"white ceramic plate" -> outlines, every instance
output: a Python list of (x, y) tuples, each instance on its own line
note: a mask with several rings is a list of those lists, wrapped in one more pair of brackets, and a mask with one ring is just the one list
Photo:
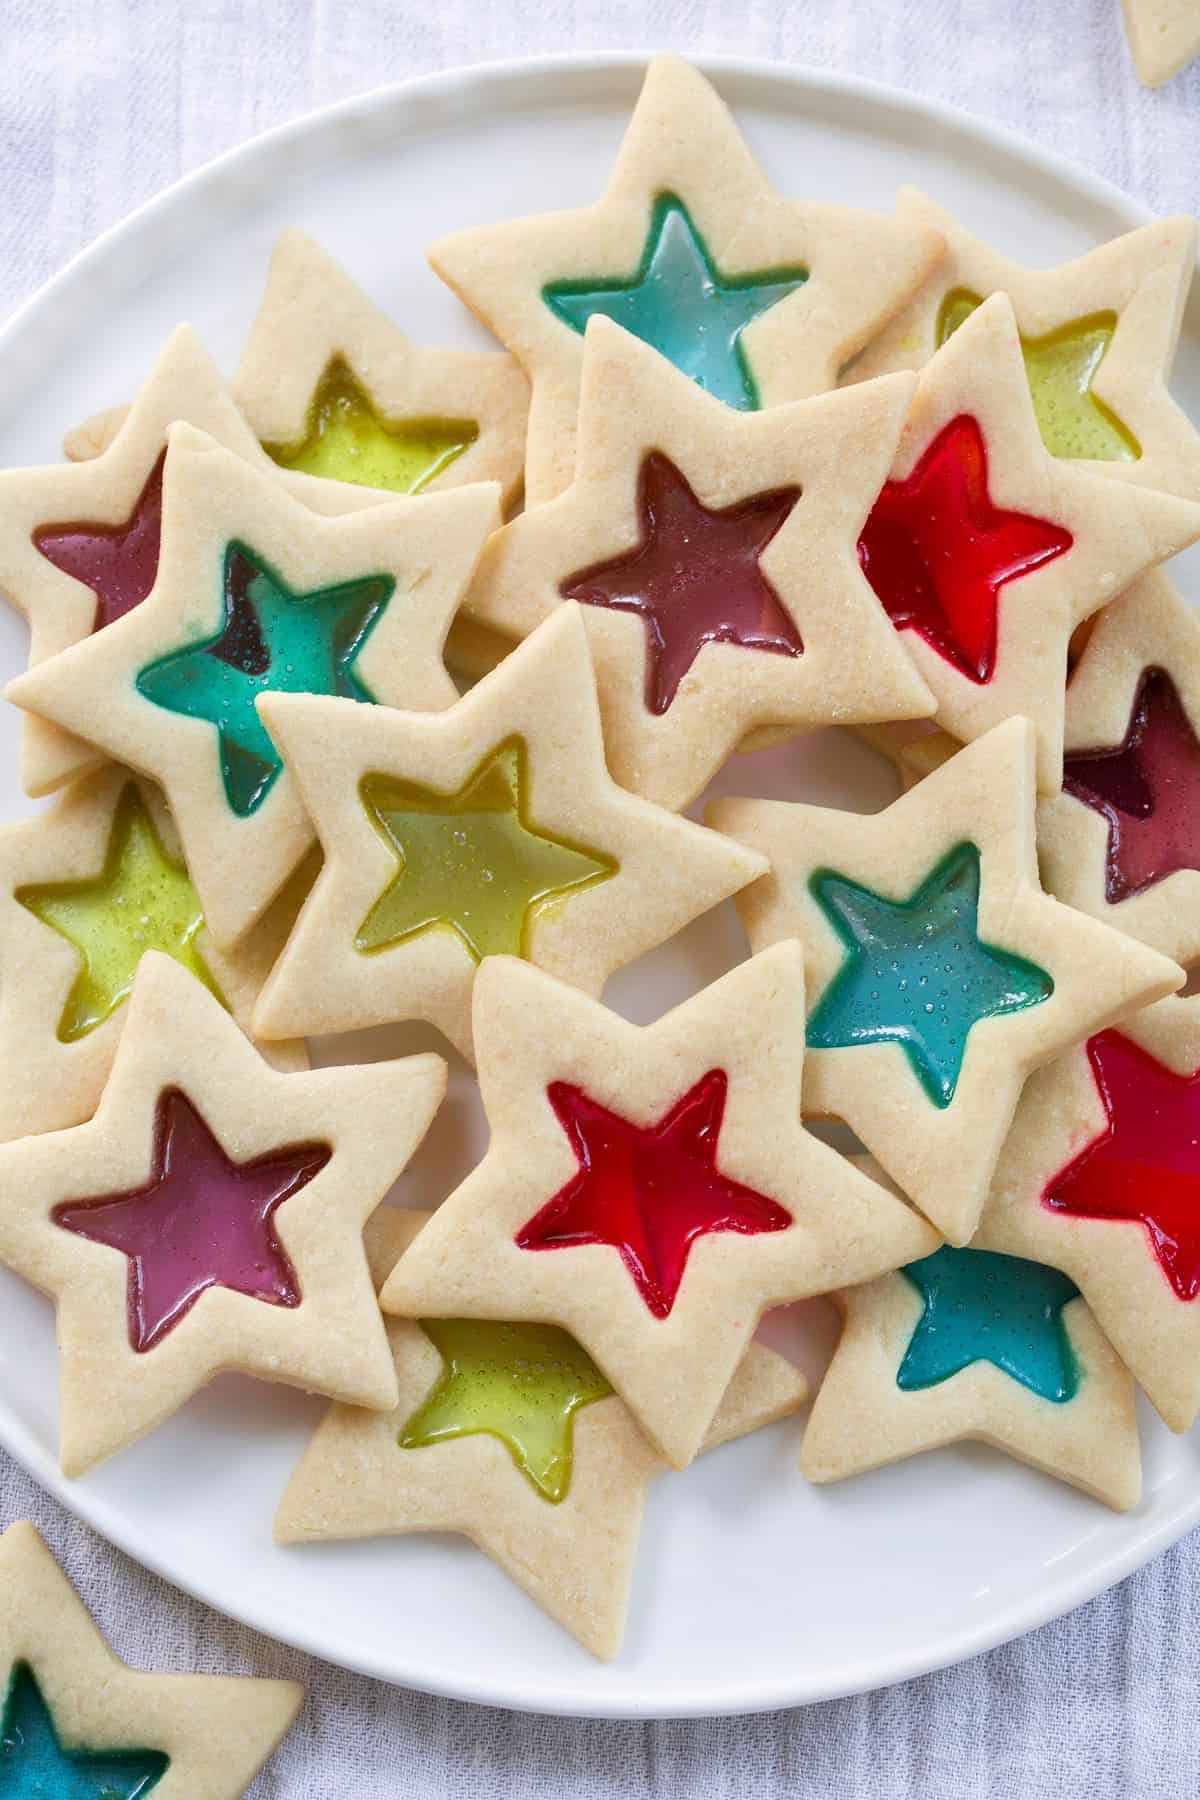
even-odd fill
[[(625, 1648), (613, 1666), (596, 1665), (469, 1544), (445, 1537), (275, 1550), (269, 1537), (272, 1511), (321, 1404), (285, 1391), (226, 1376), (145, 1443), (74, 1485), (57, 1473), (54, 1326), (48, 1303), (0, 1271), (0, 1441), (67, 1505), (141, 1561), (230, 1615), (336, 1662), (394, 1681), (484, 1702), (566, 1713), (655, 1717), (774, 1708), (889, 1683), (978, 1652), (1079, 1604), (1165, 1547), (1200, 1517), (1200, 1451), (1145, 1416), (1146, 1499), (1134, 1514), (1117, 1518), (1060, 1485), (981, 1448), (947, 1450), (828, 1490), (807, 1489), (796, 1472), (797, 1424), (780, 1425), (658, 1483), (648, 1509)], [(263, 138), (185, 181), (95, 244), (20, 312), (0, 338), (0, 465), (54, 460), (64, 428), (131, 393), (172, 325), (189, 319), (231, 369), (258, 299), (273, 236), (291, 222), (305, 224), (419, 340), (469, 345), (484, 338), (423, 263), (426, 242), (456, 226), (586, 202), (600, 193), (639, 85), (642, 58), (618, 55), (493, 67), (416, 82), (329, 110)], [(902, 180), (927, 188), (998, 245), (1032, 263), (1054, 263), (1144, 219), (1131, 200), (1042, 151), (944, 108), (843, 78), (717, 59), (708, 65), (781, 190), (886, 209)], [(845, 735), (829, 732), (784, 750), (735, 761), (721, 788), (874, 808), (895, 791), (881, 762)], [(631, 1018), (648, 1021), (745, 954), (732, 909), (726, 906), (613, 983), (608, 1000)], [(398, 1193), (411, 1204), (435, 1205), (481, 1153), (485, 1130), (471, 1079), (457, 1065), (444, 1111)], [(771, 1325), (814, 1373), (829, 1350), (833, 1326), (820, 1303)], [(16, 785), (17, 718), (0, 715), (0, 791), (8, 814), (29, 810)], [(1200, 404), (1200, 320), (1192, 313), (1174, 385), (1185, 403)], [(24, 665), (22, 627), (0, 615), (0, 674)], [(421, 1033), (376, 1033), (356, 1049), (375, 1056), (429, 1041)]]

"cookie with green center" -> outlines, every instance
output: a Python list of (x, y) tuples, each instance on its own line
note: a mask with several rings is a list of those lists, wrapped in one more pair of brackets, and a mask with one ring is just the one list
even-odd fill
[(1060, 787), (1064, 696), (1070, 639), (1078, 626), (1151, 566), (1183, 548), (1200, 533), (1200, 504), (1126, 484), (1114, 484), (1083, 466), (1051, 456), (1039, 438), (1010, 302), (996, 294), (970, 316), (923, 369), (896, 458), (858, 538), (858, 554), (868, 583), (936, 701), (936, 723), (959, 741), (970, 741), (1014, 713), (1031, 718), (1038, 730), (1038, 786), (1048, 794)]
[(600, 318), (587, 330), (575, 480), (564, 494), (524, 514), (490, 539), (462, 616), (511, 638), (521, 638), (571, 598), (581, 603), (597, 673), (608, 763), (620, 783), (674, 809), (687, 805), (747, 733), (764, 724), (802, 729), (840, 720), (921, 717), (933, 704), (858, 565), (857, 539), (891, 462), (912, 393), (910, 376), (748, 414), (723, 405), (631, 334)]
[(1058, 898), (1117, 927), (1188, 966), (1200, 959), (1200, 621), (1164, 574), (1154, 572), (1143, 577), (1099, 615), (1066, 692), (1063, 792), (1040, 803), (1038, 813), (1039, 856), (1046, 885)]
[[(236, 950), (224, 952), (211, 941), (168, 809), (157, 789), (112, 765), (73, 783), (46, 814), (0, 828), (0, 1050), (10, 1071), (0, 1094), (0, 1140), (68, 1127), (92, 1116), (117, 1048), (138, 964), (148, 949), (170, 955), (219, 998), (248, 1033), (253, 1004), (303, 898), (304, 879), (292, 886)], [(294, 1042), (263, 1047), (267, 1059), (283, 1070), (307, 1067), (304, 1045)]]
[(11, 1797), (67, 1796), (77, 1800), (238, 1800), (294, 1721), (305, 1696), (300, 1683), (255, 1678), (149, 1673), (130, 1669), (114, 1655), (33, 1525), (18, 1521), (0, 1535), (0, 1791)]
[(497, 952), (521, 956), (587, 992), (598, 993), (609, 976), (762, 872), (763, 861), (730, 841), (621, 788), (607, 772), (587, 637), (577, 606), (563, 606), (453, 707), (442, 713), (418, 713), (306, 696), (266, 695), (260, 709), (318, 832), (326, 864), (255, 1009), (255, 1031), (269, 1038), (343, 1031), (403, 1019), (426, 1019), (437, 1025), (464, 1055), (471, 1055), (471, 996), (477, 972)]
[(897, 219), (942, 233), (946, 255), (845, 376), (850, 382), (901, 369), (920, 369), (986, 298), (1000, 291), (1009, 297), (1016, 316), (1028, 386), (1047, 452), (1119, 481), (1194, 498), (1200, 491), (1200, 436), (1167, 388), (1196, 254), (1197, 222), (1187, 215), (1156, 222), (1109, 241), (1069, 262), (1047, 269), (1025, 268), (977, 238), (950, 213), (917, 190), (903, 188), (897, 199)]
[(1164, 83), (1200, 55), (1200, 17), (1190, 0), (1123, 0), (1125, 24), (1138, 77), (1145, 85), (1153, 87)]
[(802, 1443), (800, 1470), (812, 1482), (829, 1483), (962, 1440), (982, 1441), (1071, 1484), (1120, 1511), (1135, 1505), (1141, 1493), (1140, 1457), (1132, 1380), (1071, 1280), (1056, 1268), (1002, 1251), (985, 1229), (964, 1249), (947, 1245), (898, 1271), (834, 1296), (843, 1314), (843, 1332), (813, 1405)]
[(435, 243), (428, 252), (434, 268), (512, 351), (532, 382), (525, 492), (533, 504), (550, 499), (571, 481), (584, 332), (592, 316), (612, 318), (665, 356), (717, 399), (745, 411), (822, 392), (835, 385), (838, 370), (914, 292), (941, 252), (938, 232), (839, 206), (784, 199), (775, 193), (718, 95), (699, 73), (674, 55), (662, 54), (652, 60), (604, 196), (591, 206), (459, 231)]
[[(463, 1533), (499, 1564), (533, 1601), (598, 1657), (612, 1658), (620, 1646), (646, 1492), (665, 1466), (585, 1351), (557, 1326), (482, 1320), (393, 1320), (387, 1326), (400, 1392), (399, 1405), (386, 1414), (338, 1405), (329, 1410), (292, 1475), (276, 1516), (275, 1537), (286, 1544), (440, 1531)], [(735, 1370), (704, 1441), (708, 1450), (794, 1412), (806, 1397), (806, 1381), (794, 1367), (762, 1345), (751, 1344)], [(377, 1283), (382, 1284), (431, 1215), (383, 1206), (368, 1223), (366, 1241)]]
[(804, 957), (788, 942), (755, 957), (645, 1028), (510, 958), (489, 960), (475, 984), (474, 1025), (481, 1089), (491, 1131), (486, 1158), (439, 1210), (380, 1296), (385, 1310), (421, 1320), (436, 1342), (439, 1323), (517, 1318), (568, 1330), (600, 1368), (668, 1462), (681, 1467), (697, 1452), (763, 1311), (899, 1265), (935, 1247), (936, 1235), (912, 1210), (803, 1129), (799, 1109), (804, 1043)]
[(1038, 1258), (1066, 1272), (1078, 1286), (1105, 1332), (1170, 1428), (1188, 1430), (1200, 1412), (1200, 1005), (1195, 997), (1166, 999), (1073, 1048), (1029, 1082), (998, 1166), (980, 1230), (998, 1248)]
[(186, 426), (176, 426), (165, 466), (162, 543), (153, 590), (136, 609), (17, 680), (8, 691), (19, 704), (97, 742), (101, 749), (160, 783), (167, 795), (212, 936), (222, 946), (232, 945), (260, 918), (313, 842), (310, 820), (254, 705), (261, 693), (283, 691), (341, 695), (358, 702), (433, 708), (451, 706), (457, 693), (441, 659), (448, 624), (497, 514), (497, 489), (489, 484), (418, 499), (397, 498), (338, 517), (319, 517), (287, 493), (273, 467), (266, 475)]
[(714, 801), (706, 814), (716, 826), (769, 858), (772, 873), (739, 896), (738, 907), (754, 950), (797, 936), (805, 947), (810, 1011), (804, 1081), (805, 1111), (844, 1119), (894, 1180), (954, 1244), (971, 1239), (1025, 1078), (1075, 1043), (1182, 985), (1182, 971), (1158, 953), (1045, 895), (1038, 882), (1034, 829), (1033, 731), (1027, 720), (1014, 718), (960, 751), (882, 812), (866, 817), (811, 806), (733, 798)]
[(446, 1065), (431, 1055), (365, 1066), (284, 1073), (270, 1068), (206, 986), (169, 957), (152, 950), (139, 964), (120, 1042), (95, 1115), (85, 1123), (0, 1146), (0, 1260), (56, 1300), (62, 1465), (77, 1476), (156, 1427), (221, 1370), (231, 1368), (367, 1407), (394, 1405), (395, 1381), (362, 1246), (362, 1226), (419, 1144), (445, 1091)]

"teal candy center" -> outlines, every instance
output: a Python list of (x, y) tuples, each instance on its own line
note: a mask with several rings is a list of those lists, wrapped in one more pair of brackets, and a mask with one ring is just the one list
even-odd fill
[(808, 271), (800, 265), (728, 277), (717, 269), (682, 200), (667, 192), (656, 199), (640, 266), (629, 279), (556, 280), (543, 287), (543, 299), (555, 316), (582, 335), (591, 316), (605, 315), (652, 347), (713, 396), (734, 407), (752, 411), (761, 405), (758, 387), (741, 342), (741, 333), (755, 318), (807, 282)]
[(95, 1751), (78, 1748), (64, 1748), (30, 1665), (20, 1662), (11, 1669), (0, 1729), (0, 1792), (6, 1800), (144, 1800), (158, 1784), (170, 1765), (168, 1757), (160, 1751), (141, 1749)]
[(809, 888), (846, 947), (846, 956), (808, 1020), (807, 1042), (814, 1049), (853, 1047), (884, 1041), (898, 1042), (930, 1100), (938, 1107), (948, 1107), (954, 1096), (971, 1029), (982, 1019), (1014, 1012), (1042, 1003), (1053, 991), (1053, 979), (1033, 962), (981, 942), (977, 930), (981, 857), (974, 843), (964, 842), (949, 851), (907, 901), (892, 901), (828, 869), (813, 873)]
[(905, 1391), (933, 1387), (977, 1361), (988, 1361), (1042, 1398), (1061, 1404), (1073, 1399), (1079, 1388), (1081, 1372), (1062, 1317), (1064, 1307), (1078, 1296), (1078, 1289), (1064, 1273), (1028, 1259), (983, 1250), (946, 1246), (900, 1271), (922, 1297), (924, 1308), (896, 1376), (897, 1385)]
[(228, 803), (237, 816), (247, 817), (261, 805), (281, 771), (282, 762), (254, 707), (258, 695), (268, 691), (325, 694), (369, 702), (374, 699), (351, 667), (393, 594), (395, 582), (387, 576), (370, 576), (309, 593), (295, 593), (247, 546), (233, 541), (225, 550), (222, 583), (226, 617), (217, 635), (169, 653), (141, 670), (135, 684), (142, 697), (168, 710), (212, 723), (217, 730), (221, 769)]

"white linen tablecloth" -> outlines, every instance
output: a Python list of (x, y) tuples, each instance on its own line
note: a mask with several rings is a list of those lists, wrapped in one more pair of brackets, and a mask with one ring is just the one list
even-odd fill
[[(1200, 199), (1200, 65), (1153, 95), (1135, 83), (1115, 0), (591, 0), (186, 0), (5, 0), (0, 15), (0, 303), (4, 314), (103, 229), (185, 172), (268, 127), (320, 105), (419, 72), (540, 51), (651, 46), (748, 54), (855, 72), (957, 103), (1017, 129), (1110, 178), (1160, 211), (1195, 210)], [(253, 1636), (155, 1580), (68, 1516), (0, 1453), (0, 1523), (27, 1516), (40, 1526), (120, 1654), (142, 1666), (299, 1676), (310, 1688), (304, 1715), (251, 1794), (315, 1800), (494, 1800), (645, 1795), (658, 1800), (910, 1800), (1076, 1800), (1182, 1800), (1200, 1792), (1200, 1540), (1193, 1537), (1072, 1617), (959, 1668), (870, 1696), (752, 1719), (650, 1725), (544, 1720), (428, 1698), (353, 1677)]]

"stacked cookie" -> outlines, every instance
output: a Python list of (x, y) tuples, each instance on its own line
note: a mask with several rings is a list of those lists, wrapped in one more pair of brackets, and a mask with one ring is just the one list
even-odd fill
[[(1191, 220), (1153, 225), (1050, 272), (1008, 263), (922, 196), (903, 192), (894, 219), (777, 196), (708, 83), (672, 56), (654, 60), (605, 196), (580, 210), (464, 231), (431, 247), (432, 264), (506, 346), (480, 355), (415, 348), (300, 231), (284, 234), (239, 371), (228, 389), (188, 327), (174, 333), (137, 398), (72, 430), (62, 466), (0, 473), (0, 585), (31, 622), (30, 668), (7, 691), (26, 714), (22, 777), (50, 810), (0, 834), (0, 1035), (10, 1051), (0, 1103), (0, 1258), (58, 1302), (63, 1468), (79, 1476), (165, 1419), (218, 1369), (234, 1367), (335, 1400), (280, 1501), (278, 1540), (462, 1531), (596, 1654), (619, 1648), (644, 1496), (653, 1477), (803, 1405), (804, 1378), (754, 1336), (767, 1309), (828, 1293), (846, 1324), (803, 1433), (802, 1474), (827, 1482), (959, 1437), (981, 1437), (1121, 1508), (1140, 1492), (1133, 1377), (1177, 1430), (1200, 1406), (1200, 1002), (1176, 997), (1200, 948), (1200, 626), (1157, 566), (1200, 537), (1200, 438), (1165, 388), (1196, 244)], [(478, 1168), (424, 1211), (380, 1206), (441, 1104), (447, 1064), (437, 1055), (311, 1070), (303, 1040), (408, 1020), (430, 1023), (476, 1071), (492, 1137)], [(701, 796), (731, 757), (833, 724), (857, 728), (895, 761), (907, 791), (872, 817), (788, 800)], [(600, 1002), (607, 978), (732, 896), (754, 953), (650, 1026), (633, 1026)], [(842, 1121), (863, 1154), (835, 1151), (804, 1120)]]

